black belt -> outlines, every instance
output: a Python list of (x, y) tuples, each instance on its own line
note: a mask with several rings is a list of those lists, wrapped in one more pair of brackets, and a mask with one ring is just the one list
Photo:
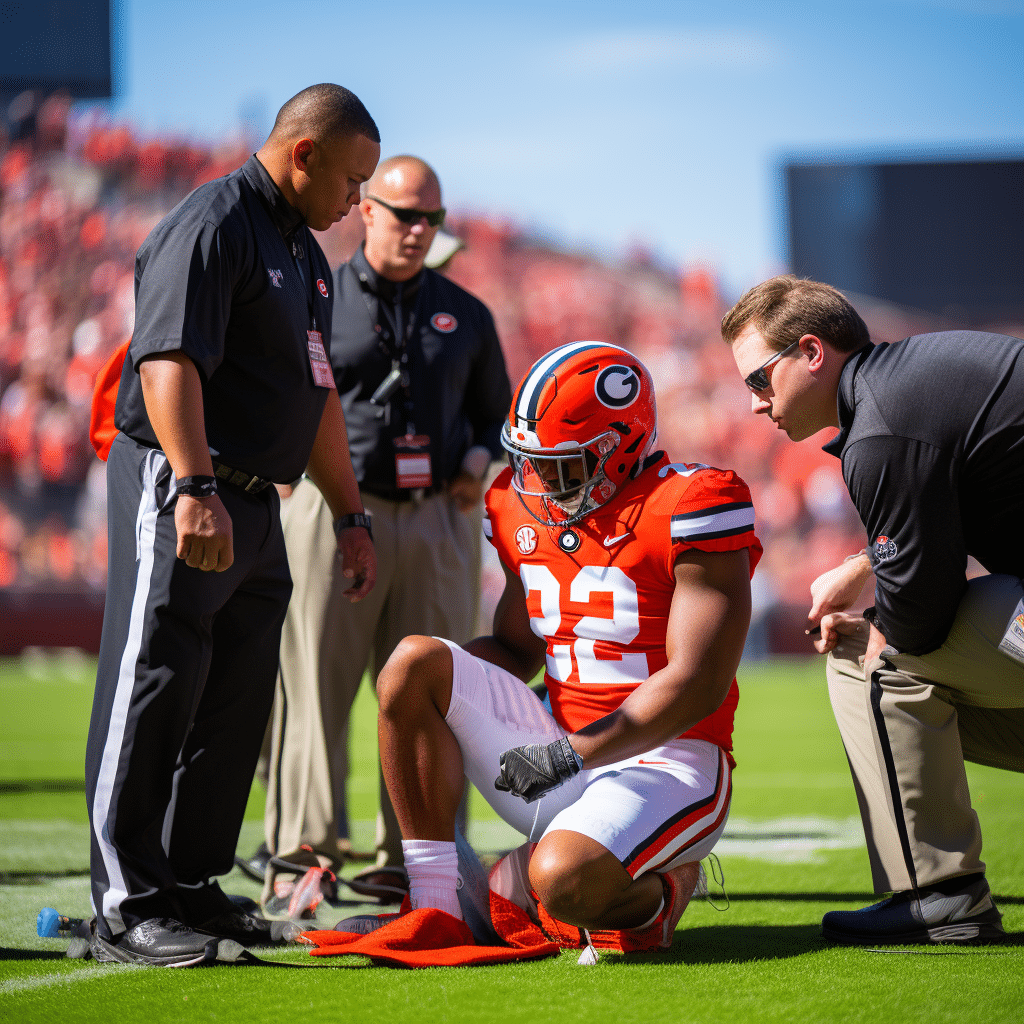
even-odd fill
[(444, 485), (412, 489), (403, 489), (392, 487), (361, 483), (359, 486), (361, 491), (382, 499), (395, 502), (419, 501), (426, 497), (441, 493), (444, 489)]
[(237, 470), (213, 460), (214, 473), (217, 479), (238, 487), (252, 494), (258, 493), (271, 485), (273, 481)]

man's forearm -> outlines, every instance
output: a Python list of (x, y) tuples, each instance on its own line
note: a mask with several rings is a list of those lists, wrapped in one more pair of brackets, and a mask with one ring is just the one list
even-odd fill
[(633, 692), (615, 711), (583, 727), (570, 737), (573, 747), (583, 759), (587, 768), (597, 767), (650, 750), (680, 735), (718, 709), (728, 692), (729, 680), (724, 689), (694, 679), (682, 685), (668, 668), (656, 673)]
[(173, 352), (145, 359), (138, 367), (146, 410), (158, 442), (177, 478), (199, 475), (214, 475), (205, 429), (203, 398), (200, 378), (194, 363), (182, 353)]
[(307, 468), (307, 473), (320, 490), (334, 518), (364, 510), (351, 461), (343, 410), (337, 392), (332, 389), (328, 395)]

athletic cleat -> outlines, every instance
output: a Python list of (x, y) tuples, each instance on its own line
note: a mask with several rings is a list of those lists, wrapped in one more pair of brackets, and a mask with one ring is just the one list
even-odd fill
[(706, 877), (699, 862), (688, 862), (661, 874), (664, 890), (666, 907), (662, 921), (662, 932), (659, 948), (666, 949), (671, 947), (676, 927), (696, 890), (702, 888), (700, 895), (706, 895), (707, 891)]
[(537, 843), (527, 842), (504, 856), (491, 868), (488, 881), (491, 889), (526, 912), (534, 922), (539, 922), (538, 903), (531, 886), (528, 873), (529, 863)]
[(235, 856), (234, 861), (237, 867), (252, 880), (263, 883), (271, 853), (264, 842), (249, 857)]
[(353, 933), (364, 935), (372, 933), (387, 924), (397, 919), (398, 914), (368, 914), (354, 916), (340, 920), (334, 927), (333, 931)]
[(243, 946), (265, 946), (285, 944), (293, 939), (294, 935), (288, 935), (287, 921), (273, 921), (237, 910), (220, 914), (200, 924), (200, 930), (222, 939), (231, 940)]
[(409, 891), (409, 883), (408, 874), (403, 865), (388, 865), (381, 867), (372, 867), (358, 873), (350, 879), (345, 880), (345, 883), (355, 894), (377, 899), (383, 905), (401, 904)]
[(1002, 942), (1007, 937), (1000, 921), (1002, 916), (992, 901), (987, 881), (983, 878), (948, 895), (932, 890), (898, 892), (871, 906), (855, 911), (831, 911), (822, 918), (822, 938), (835, 943), (854, 945), (950, 944), (976, 945)]
[(235, 963), (245, 954), (242, 945), (233, 940), (198, 931), (170, 918), (144, 920), (112, 942), (95, 933), (90, 943), (91, 954), (98, 962), (117, 963), (151, 966), (185, 967), (219, 963)]

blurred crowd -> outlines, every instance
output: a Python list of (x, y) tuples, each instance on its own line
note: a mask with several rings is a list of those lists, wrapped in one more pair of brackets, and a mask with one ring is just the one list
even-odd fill
[[(96, 372), (132, 330), (134, 253), (155, 222), (191, 189), (242, 164), (254, 147), (240, 137), (218, 148), (163, 138), (143, 139), (128, 126), (108, 123), (95, 111), (80, 111), (58, 96), (44, 101), (9, 139), (0, 135), (0, 588), (103, 588), (106, 558), (104, 464), (96, 460), (88, 439), (89, 406)], [(651, 368), (657, 386), (661, 443), (676, 460), (735, 468), (751, 485), (765, 556), (755, 579), (755, 619), (760, 623), (776, 604), (805, 605), (810, 581), (866, 542), (835, 461), (814, 443), (787, 444), (767, 419), (750, 415), (750, 400), (717, 329), (726, 306), (712, 269), (697, 267), (680, 273), (638, 249), (617, 265), (552, 246), (487, 216), (450, 216), (447, 227), (467, 243), (448, 271), (453, 279), (480, 297), (495, 314), (511, 376), (515, 381), (540, 354), (563, 342), (585, 338), (608, 340), (629, 348)], [(910, 313), (857, 300), (877, 342), (946, 326)], [(333, 266), (349, 256), (361, 240), (362, 223), (355, 212), (320, 238)], [(485, 608), (503, 584), (493, 564), (485, 588)], [(765, 642), (752, 632), (753, 653)], [(993, 325), (1008, 334), (1020, 329)]]

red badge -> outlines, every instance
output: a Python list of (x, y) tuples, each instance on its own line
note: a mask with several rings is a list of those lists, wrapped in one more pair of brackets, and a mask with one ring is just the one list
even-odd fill
[(323, 279), (318, 279), (316, 283), (318, 289), (322, 295), (326, 298), (328, 297), (328, 290), (326, 285)]
[(437, 313), (431, 318), (430, 322), (434, 329), (445, 334), (454, 332), (458, 326), (456, 318), (452, 315), (447, 313)]

